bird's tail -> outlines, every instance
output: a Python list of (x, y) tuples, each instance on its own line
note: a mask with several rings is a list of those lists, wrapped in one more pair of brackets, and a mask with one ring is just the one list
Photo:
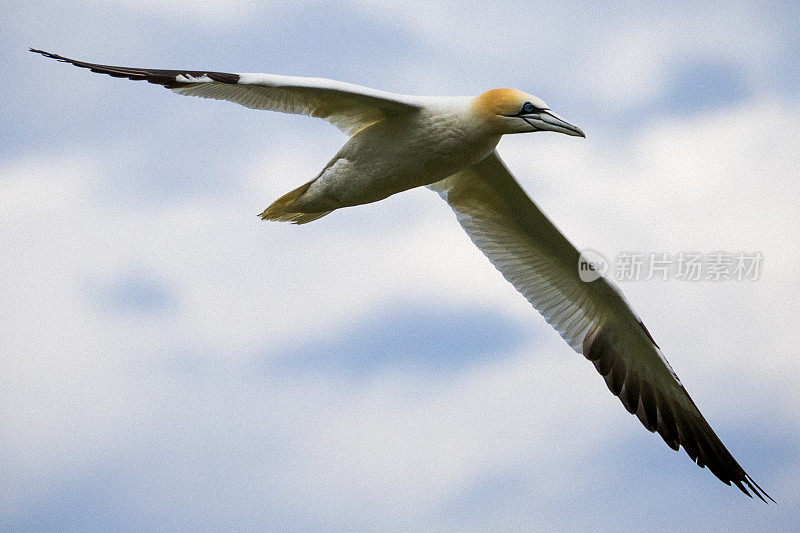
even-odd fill
[(298, 224), (304, 224), (318, 219), (330, 213), (331, 211), (308, 213), (292, 208), (292, 204), (306, 192), (311, 185), (317, 178), (299, 187), (280, 197), (259, 215), (263, 220), (286, 221)]

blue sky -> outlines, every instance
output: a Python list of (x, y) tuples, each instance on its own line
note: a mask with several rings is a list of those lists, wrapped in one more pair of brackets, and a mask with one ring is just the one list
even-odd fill
[[(667, 2), (657, 8), (638, 2), (507, 2), (501, 7), (478, 2), (283, 2), (83, 0), (76, 2), (11, 2), (0, 8), (11, 23), (0, 42), (4, 70), (0, 183), (0, 379), (6, 397), (0, 409), (0, 527), (13, 530), (634, 530), (795, 530), (800, 522), (800, 382), (796, 243), (800, 240), (797, 141), (800, 137), (799, 12), (796, 3)], [(313, 176), (346, 139), (334, 127), (314, 119), (248, 110), (229, 103), (185, 98), (151, 85), (95, 75), (28, 53), (29, 46), (99, 63), (322, 76), (410, 94), (462, 95), (506, 85), (536, 94), (588, 133), (587, 141), (547, 134), (506, 138), (498, 149), (525, 188), (576, 245), (604, 252), (761, 251), (766, 259), (760, 280), (748, 282), (632, 282), (621, 285), (701, 409), (742, 465), (779, 503), (774, 507), (751, 501), (651, 435), (611, 396), (590, 364), (574, 353), (471, 244), (445, 205), (428, 190), (409, 191), (376, 204), (345, 209), (304, 227), (259, 221), (255, 215), (277, 197)]]

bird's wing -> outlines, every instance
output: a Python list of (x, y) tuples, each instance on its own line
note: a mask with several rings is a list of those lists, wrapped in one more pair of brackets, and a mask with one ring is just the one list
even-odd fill
[(747, 474), (728, 451), (704, 418), (642, 323), (618, 290), (602, 276), (590, 282), (584, 282), (579, 275), (579, 253), (527, 195), (495, 152), (481, 162), (430, 186), (453, 208), (460, 223), (474, 243), (504, 276), (545, 318), (574, 349), (592, 361), (613, 394), (619, 397), (626, 409), (637, 416), (644, 426), (652, 432), (657, 431), (668, 445), (677, 451), (681, 445), (698, 466), (706, 466), (726, 484), (733, 483), (747, 495), (750, 491), (760, 498), (769, 497)]
[(179, 94), (231, 101), (250, 108), (276, 111), (295, 114), (303, 114), (325, 119), (351, 135), (369, 125), (387, 117), (420, 109), (420, 98), (394, 94), (352, 84), (327, 79), (285, 76), (256, 73), (228, 73), (205, 71), (173, 70), (161, 70), (101, 65), (75, 60), (40, 50), (30, 49), (36, 53), (96, 72), (134, 80), (142, 80), (163, 86)]

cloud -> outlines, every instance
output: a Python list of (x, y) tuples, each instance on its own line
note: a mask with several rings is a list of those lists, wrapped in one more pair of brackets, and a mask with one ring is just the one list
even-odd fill
[[(19, 160), (4, 167), (1, 173), (3, 262), (3, 380), (10, 386), (3, 412), (6, 462), (5, 516), (10, 520), (47, 520), (38, 510), (83, 486), (104, 494), (114, 510), (107, 520), (130, 515), (135, 524), (155, 515), (161, 524), (288, 524), (390, 527), (418, 523), (465, 525), (441, 510), (488, 505), (481, 495), (512, 472), (525, 472), (527, 498), (564, 503), (586, 484), (586, 460), (599, 450), (615, 449), (622, 435), (649, 437), (646, 453), (664, 448), (664, 465), (683, 464), (702, 491), (716, 481), (664, 447), (625, 414), (590, 366), (570, 351), (471, 245), (442, 203), (423, 189), (327, 217), (325, 225), (264, 225), (242, 207), (254, 195), (265, 200), (293, 185), (291, 153), (258, 159), (228, 198), (186, 199), (148, 209), (113, 207), (96, 200), (110, 178), (108, 167), (90, 154)], [(590, 145), (546, 136), (505, 140), (500, 149), (522, 182), (575, 242), (609, 252), (624, 248), (743, 247), (758, 244), (772, 270), (755, 284), (628, 284), (623, 287), (707, 415), (748, 467), (760, 451), (741, 446), (758, 439), (748, 433), (729, 439), (730, 428), (744, 425), (758, 432), (775, 423), (797, 434), (796, 367), (783, 347), (797, 344), (794, 331), (768, 311), (779, 300), (788, 320), (799, 298), (792, 282), (798, 271), (787, 251), (797, 239), (795, 227), (772, 231), (791, 211), (797, 193), (790, 141), (796, 134), (798, 107), (787, 102), (763, 101), (694, 118), (688, 126), (680, 116), (646, 130), (638, 143), (620, 150), (601, 135)], [(498, 340), (477, 346), (476, 358), (454, 361), (448, 377), (390, 365), (353, 381), (346, 372), (304, 372), (302, 366), (274, 366), (302, 344), (311, 369), (336, 350), (343, 365), (359, 364), (357, 349), (349, 355), (345, 333), (362, 326), (365, 340), (404, 324), (397, 303), (406, 309), (450, 303), (531, 327), (530, 341), (516, 347)], [(148, 305), (157, 287), (170, 287), (166, 312), (117, 314), (97, 304)], [(754, 474), (765, 487), (791, 491), (788, 485), (762, 471)], [(378, 359), (398, 357), (377, 342), (364, 349)], [(110, 280), (110, 294), (91, 290), (92, 280)], [(411, 328), (428, 338), (446, 334), (412, 324)], [(492, 328), (492, 319), (477, 317), (470, 329)], [(798, 463), (783, 455), (781, 469), (796, 473)], [(770, 414), (767, 401), (780, 401), (788, 410)], [(446, 357), (449, 345), (434, 347), (428, 357)], [(768, 121), (772, 129), (755, 133), (753, 122)], [(442, 322), (442, 315), (422, 313), (418, 320)], [(528, 151), (532, 141), (540, 153), (532, 166)], [(770, 390), (769, 399), (752, 391)]]
[(242, 22), (247, 17), (263, 11), (271, 11), (285, 6), (289, 2), (270, 0), (263, 2), (256, 2), (245, 0), (148, 0), (137, 2), (130, 0), (85, 0), (86, 3), (95, 6), (105, 6), (120, 7), (127, 10), (139, 12), (146, 10), (163, 17), (194, 19), (228, 25)]
[[(666, 97), (678, 69), (687, 61), (723, 64), (738, 72), (743, 90), (774, 90), (786, 87), (785, 80), (792, 75), (784, 66), (791, 58), (793, 29), (788, 5), (766, 7), (740, 1), (720, 10), (717, 2), (695, 2), (691, 6), (615, 4), (540, 2), (534, 7), (518, 0), (488, 9), (480, 2), (451, 3), (436, 1), (393, 3), (366, 1), (340, 3), (333, 7), (315, 2), (288, 3), (282, 0), (262, 3), (221, 0), (200, 1), (190, 0), (131, 2), (127, 0), (85, 1), (92, 9), (113, 13), (122, 12), (141, 20), (146, 13), (163, 22), (179, 21), (204, 27), (207, 41), (197, 45), (205, 58), (230, 45), (233, 31), (238, 37), (256, 25), (261, 33), (259, 50), (238, 50), (239, 61), (264, 69), (278, 73), (343, 76), (351, 57), (360, 57), (356, 65), (368, 64), (404, 90), (446, 94), (456, 92), (475, 93), (498, 84), (525, 87), (551, 101), (553, 96), (583, 102), (594, 116), (624, 114)], [(294, 38), (316, 52), (312, 57), (284, 62), (284, 56), (294, 56), (285, 41)], [(190, 27), (181, 31), (181, 42), (197, 37)], [(170, 28), (151, 25), (150, 32), (169, 34)], [(462, 75), (466, 68), (481, 74), (464, 79)], [(186, 60), (197, 61), (188, 51), (182, 53)], [(286, 27), (293, 28), (292, 35), (283, 37)], [(312, 72), (303, 71), (310, 64), (316, 65)], [(326, 66), (334, 64), (338, 67), (329, 73)], [(315, 61), (322, 54), (324, 61)]]
[[(479, 4), (357, 4), (147, 3), (135, 9), (120, 2), (49, 8), (12, 7), (11, 47), (0, 51), (9, 71), (22, 73), (7, 80), (9, 141), (0, 150), (0, 383), (5, 393), (0, 412), (0, 524), (15, 529), (425, 529), (624, 528), (647, 522), (655, 528), (790, 529), (800, 515), (796, 440), (800, 430), (795, 318), (798, 314), (795, 140), (800, 113), (795, 97), (775, 80), (791, 46), (789, 16), (749, 5), (723, 10), (711, 5), (651, 7), (512, 3), (489, 10)], [(754, 506), (641, 428), (609, 393), (591, 365), (572, 352), (472, 245), (440, 198), (426, 190), (411, 191), (372, 205), (344, 209), (306, 227), (262, 223), (254, 216), (272, 200), (315, 174), (344, 140), (333, 128), (309, 119), (262, 114), (224, 103), (185, 99), (156, 88), (92, 75), (28, 56), (29, 41), (58, 43), (93, 60), (104, 54), (122, 63), (225, 68), (325, 75), (392, 89), (441, 94), (476, 92), (497, 84), (531, 88), (590, 133), (587, 141), (544, 135), (507, 137), (499, 150), (523, 185), (574, 243), (613, 255), (621, 251), (758, 250), (766, 257), (761, 280), (748, 283), (625, 283), (622, 287), (715, 429), (748, 471), (781, 503), (777, 509)], [(96, 27), (91, 35), (64, 28)]]
[(429, 309), (397, 301), (392, 308), (373, 313), (352, 328), (338, 332), (336, 336), (322, 339), (312, 339), (307, 345), (288, 350), (277, 358), (282, 372), (329, 374), (341, 373), (351, 378), (362, 378), (389, 372), (419, 373), (425, 375), (450, 373), (506, 353), (518, 346), (525, 337), (526, 330), (518, 323), (494, 312), (466, 309)]
[[(457, 86), (479, 81), (485, 86), (493, 78), (513, 86), (527, 86), (534, 92), (546, 91), (561, 98), (568, 96), (587, 103), (596, 115), (631, 110), (663, 97), (676, 68), (688, 59), (729, 64), (742, 71), (747, 84), (763, 88), (780, 83), (780, 77), (773, 79), (774, 66), (790, 56), (789, 37), (793, 32), (792, 26), (779, 12), (785, 9), (767, 10), (749, 3), (736, 3), (731, 9), (721, 10), (716, 2), (694, 2), (691, 7), (678, 7), (672, 3), (656, 6), (633, 3), (615, 4), (540, 2), (533, 6), (525, 2), (507, 2), (490, 10), (479, 2), (461, 3), (457, 6), (441, 2), (418, 2), (413, 9), (406, 3), (388, 7), (391, 13), (427, 40), (436, 41), (457, 57), (455, 61), (486, 65), (487, 79), (453, 80)], [(524, 70), (508, 71), (503, 65), (513, 65)]]

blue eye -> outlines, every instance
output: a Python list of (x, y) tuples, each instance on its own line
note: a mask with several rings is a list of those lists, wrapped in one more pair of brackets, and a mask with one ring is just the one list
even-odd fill
[(523, 105), (522, 109), (523, 113), (529, 114), (534, 112), (535, 108), (532, 103), (528, 102), (527, 102)]

